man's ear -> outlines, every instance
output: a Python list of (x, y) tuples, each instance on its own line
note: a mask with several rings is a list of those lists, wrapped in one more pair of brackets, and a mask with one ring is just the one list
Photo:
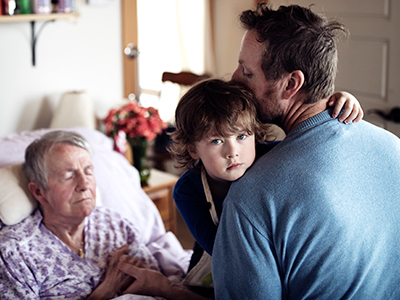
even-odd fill
[(198, 154), (197, 155), (196, 147), (193, 145), (188, 145), (187, 149), (190, 155), (193, 159), (198, 159), (200, 158)]
[(30, 191), (39, 203), (43, 205), (43, 204), (47, 203), (47, 201), (42, 188), (39, 185), (39, 184), (33, 182), (29, 182), (31, 183), (28, 183), (28, 187)]
[(287, 99), (291, 98), (300, 90), (304, 83), (305, 78), (303, 72), (299, 70), (295, 70), (287, 75), (286, 77), (285, 86), (283, 93), (284, 98)]

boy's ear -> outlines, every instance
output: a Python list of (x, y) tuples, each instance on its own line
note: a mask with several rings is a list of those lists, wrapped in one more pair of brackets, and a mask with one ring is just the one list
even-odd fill
[(27, 184), (30, 191), (39, 203), (43, 205), (43, 204), (47, 202), (46, 198), (41, 187), (36, 183), (32, 182), (31, 182)]
[(187, 149), (190, 155), (193, 159), (198, 159), (200, 158), (198, 154), (197, 155), (196, 147), (193, 145), (188, 145)]

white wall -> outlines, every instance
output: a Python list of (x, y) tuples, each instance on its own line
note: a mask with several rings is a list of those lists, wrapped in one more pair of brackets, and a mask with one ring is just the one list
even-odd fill
[[(85, 90), (93, 99), (97, 113), (104, 115), (113, 102), (121, 100), (123, 95), (123, 83), (120, 8), (120, 1), (115, 0), (103, 5), (90, 5), (83, 3), (79, 7), (80, 17), (74, 22), (60, 20), (46, 24), (38, 37), (36, 49), (36, 66), (32, 66), (30, 44), (30, 22), (14, 23), (0, 23), (0, 136), (4, 136), (10, 133), (46, 127), (50, 125), (51, 117), (62, 94), (74, 90)], [(43, 22), (36, 22), (36, 31), (40, 28)]]
[[(103, 5), (90, 5), (83, 1), (79, 9), (80, 17), (73, 23), (61, 20), (46, 24), (38, 38), (36, 49), (36, 66), (32, 66), (30, 44), (30, 23), (0, 23), (0, 137), (11, 133), (48, 127), (61, 95), (66, 92), (74, 90), (85, 90), (93, 100), (98, 117), (104, 117), (110, 107), (123, 98), (123, 85), (121, 23), (121, 5), (119, 0), (108, 1)], [(253, 8), (254, 0), (214, 0), (215, 9), (216, 45), (217, 76), (230, 78), (237, 65), (237, 56), (243, 32), (239, 25), (238, 16), (241, 11)], [(37, 31), (44, 22), (36, 22)]]

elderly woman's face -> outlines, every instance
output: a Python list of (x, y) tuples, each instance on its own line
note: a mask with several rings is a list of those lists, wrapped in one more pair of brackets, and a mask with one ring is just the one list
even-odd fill
[(43, 210), (48, 212), (45, 217), (69, 219), (74, 218), (78, 220), (87, 216), (91, 213), (95, 206), (96, 196), (96, 183), (90, 155), (87, 151), (81, 148), (70, 145), (62, 144), (55, 146), (46, 158), (45, 165), (48, 172), (47, 182), (48, 188), (44, 195), (46, 199), (46, 203), (42, 207)]

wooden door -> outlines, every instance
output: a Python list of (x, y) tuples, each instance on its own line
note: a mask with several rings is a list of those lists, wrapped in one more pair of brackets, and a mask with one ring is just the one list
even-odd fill
[(121, 11), (122, 19), (122, 49), (124, 50), (123, 61), (124, 97), (128, 98), (130, 94), (139, 95), (138, 70), (138, 62), (137, 58), (131, 57), (125, 53), (129, 52), (127, 47), (131, 46), (138, 48), (138, 37), (137, 14), (137, 0), (122, 0), (121, 6), (122, 12)]
[[(323, 12), (326, 16), (338, 19), (347, 26), (350, 31), (350, 41), (339, 43), (339, 58), (338, 73), (336, 83), (336, 90), (344, 90), (353, 93), (360, 101), (365, 112), (371, 109), (378, 109), (388, 112), (395, 106), (400, 106), (400, 1), (396, 0), (304, 0), (290, 1), (270, 0), (276, 9), (279, 5), (296, 4), (307, 6), (315, 4), (311, 9), (316, 12)], [(385, 128), (400, 136), (400, 125), (393, 122), (383, 120), (375, 115), (366, 115), (365, 119)]]

